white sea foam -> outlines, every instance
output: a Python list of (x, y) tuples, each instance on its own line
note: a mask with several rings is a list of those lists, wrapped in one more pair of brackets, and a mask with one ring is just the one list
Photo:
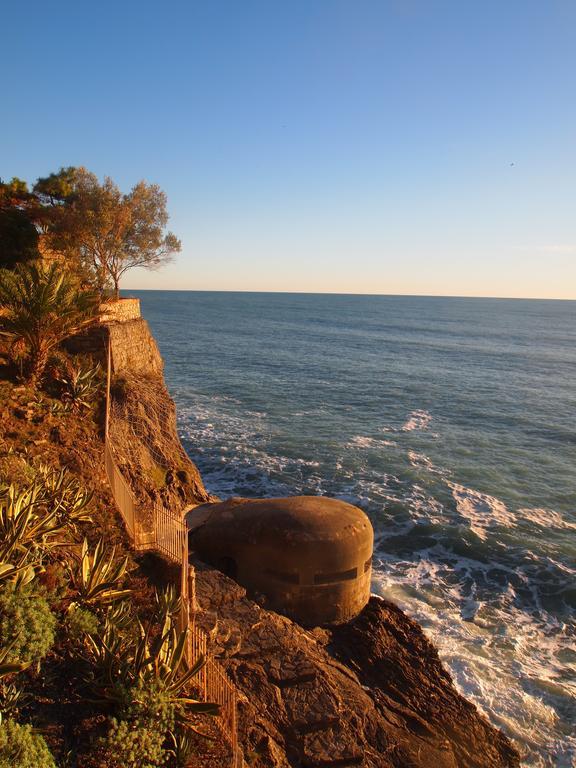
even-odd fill
[(432, 420), (432, 416), (427, 410), (420, 410), (415, 410), (410, 413), (406, 421), (401, 428), (401, 432), (409, 432), (417, 430), (426, 430)]
[(522, 508), (517, 510), (516, 515), (516, 521), (519, 526), (523, 522), (527, 522), (549, 530), (553, 529), (576, 530), (576, 525), (567, 521), (557, 512), (553, 510), (541, 508)]
[(362, 448), (360, 449), (390, 447), (395, 445), (394, 441), (377, 439), (369, 436), (356, 435), (349, 440), (345, 445), (346, 448)]
[[(535, 617), (515, 605), (516, 597), (513, 589), (506, 590), (488, 604), (463, 588), (469, 569), (485, 570), (487, 579), (491, 567), (466, 558), (459, 558), (453, 566), (439, 562), (437, 550), (422, 551), (419, 561), (407, 561), (384, 555), (381, 567), (375, 574), (375, 588), (377, 593), (397, 603), (420, 623), (433, 640), (458, 689), (468, 698), (494, 723), (503, 727), (514, 740), (522, 755), (522, 766), (533, 768), (569, 767), (576, 756), (576, 735), (558, 733), (559, 716), (553, 701), (564, 702), (574, 688), (566, 674), (566, 663), (560, 659), (574, 644), (574, 626), (559, 625), (552, 619)], [(453, 567), (461, 574), (457, 584), (451, 584)]]
[(409, 450), (407, 455), (410, 463), (414, 468), (427, 471), (431, 474), (446, 478), (450, 474), (448, 470), (436, 466), (428, 456), (413, 450)]
[(455, 501), (458, 513), (469, 522), (470, 530), (483, 540), (487, 539), (488, 533), (500, 526), (504, 528), (513, 529), (528, 523), (547, 529), (570, 530), (576, 530), (576, 525), (565, 520), (559, 513), (552, 510), (540, 508), (522, 508), (515, 511), (509, 510), (503, 502), (497, 498), (449, 481), (448, 483)]
[(487, 538), (488, 532), (498, 525), (511, 526), (515, 524), (514, 516), (508, 511), (504, 503), (497, 498), (449, 481), (448, 485), (452, 491), (458, 513), (468, 522), (470, 530), (483, 540)]

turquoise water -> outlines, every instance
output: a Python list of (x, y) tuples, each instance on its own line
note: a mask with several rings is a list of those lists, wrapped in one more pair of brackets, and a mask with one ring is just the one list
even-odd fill
[(363, 507), (373, 520), (377, 543), (374, 591), (393, 599), (422, 624), (438, 648), (457, 685), (488, 717), (516, 740), (527, 766), (573, 766), (576, 752), (576, 302), (277, 294), (136, 291), (165, 361), (167, 383), (178, 407), (180, 433), (187, 451), (200, 468), (209, 490), (223, 497), (319, 493), (343, 498)]

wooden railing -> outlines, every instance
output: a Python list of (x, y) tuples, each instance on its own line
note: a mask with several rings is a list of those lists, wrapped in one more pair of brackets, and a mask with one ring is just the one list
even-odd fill
[[(187, 528), (184, 520), (173, 512), (158, 502), (154, 505), (153, 527), (155, 538), (155, 547), (157, 551), (171, 561), (181, 564), (186, 571), (187, 569)], [(183, 578), (183, 583), (188, 580)], [(183, 562), (186, 555), (186, 563)]]
[(149, 548), (149, 544), (142, 533), (137, 512), (137, 502), (129, 486), (116, 463), (108, 438), (105, 443), (104, 454), (106, 472), (115, 502), (120, 512), (128, 534), (135, 549), (139, 551)]
[(191, 658), (196, 659), (202, 655), (208, 660), (193, 682), (193, 686), (198, 692), (202, 700), (214, 702), (220, 704), (220, 712), (218, 718), (221, 731), (225, 734), (232, 747), (233, 755), (237, 754), (237, 725), (236, 721), (237, 705), (237, 690), (220, 664), (209, 655), (209, 642), (206, 633), (192, 622), (190, 626), (190, 652)]

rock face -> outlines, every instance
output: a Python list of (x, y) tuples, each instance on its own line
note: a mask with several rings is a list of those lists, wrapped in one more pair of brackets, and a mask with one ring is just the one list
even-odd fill
[[(89, 354), (100, 362), (105, 371), (107, 366), (107, 354), (109, 346), (112, 369), (110, 435), (116, 461), (141, 506), (143, 514), (151, 513), (152, 505), (157, 501), (178, 510), (216, 499), (206, 492), (199, 472), (182, 447), (176, 428), (176, 409), (163, 380), (163, 362), (154, 338), (145, 320), (140, 317), (126, 321), (103, 323), (67, 341), (66, 346), (71, 352)], [(115, 303), (116, 311), (125, 306), (132, 307), (128, 300)]]
[(246, 762), (253, 768), (325, 768), (356, 765), (370, 768), (512, 768), (519, 765), (518, 757), (507, 738), (493, 727), (455, 689), (436, 652), (419, 627), (394, 605), (373, 596), (358, 617), (349, 623), (327, 629), (308, 630), (246, 598), (245, 590), (216, 570), (196, 564), (197, 622), (213, 637), (214, 649), (242, 695), (238, 704), (240, 741), (244, 747)]

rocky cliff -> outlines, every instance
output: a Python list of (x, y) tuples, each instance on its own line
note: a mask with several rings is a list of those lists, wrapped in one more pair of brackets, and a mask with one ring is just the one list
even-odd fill
[[(251, 599), (240, 586), (215, 570), (197, 562), (197, 621), (213, 637), (213, 648), (240, 690), (239, 733), (247, 764), (256, 768), (325, 768), (357, 765), (366, 768), (511, 768), (520, 764), (511, 743), (457, 692), (436, 651), (419, 626), (393, 604), (374, 597), (355, 620), (337, 627), (307, 630)], [(209, 499), (197, 469), (183, 451), (176, 432), (175, 409), (163, 382), (161, 358), (144, 320), (135, 320), (110, 327), (107, 333), (111, 343), (114, 372), (114, 434), (125, 470), (142, 499), (159, 497), (182, 508)]]
[(198, 605), (197, 622), (213, 637), (213, 648), (241, 692), (239, 707), (240, 738), (248, 764), (260, 768), (323, 768), (358, 765), (367, 768), (490, 768), (519, 765), (518, 758), (508, 739), (488, 723), (468, 701), (458, 694), (436, 651), (419, 626), (394, 605), (375, 596), (355, 620), (337, 627), (307, 630), (247, 598), (245, 590), (215, 570), (197, 563), (196, 585)]

